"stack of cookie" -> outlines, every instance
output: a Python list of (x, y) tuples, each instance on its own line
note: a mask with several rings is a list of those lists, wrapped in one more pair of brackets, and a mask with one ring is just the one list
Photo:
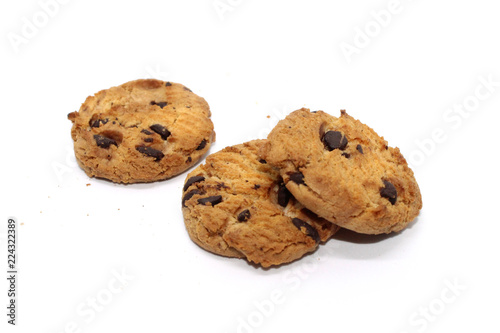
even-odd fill
[[(192, 240), (204, 249), (223, 256), (243, 258), (265, 267), (291, 262), (316, 249), (319, 244), (325, 242), (342, 227), (361, 233), (377, 234), (403, 230), (417, 215), (422, 206), (420, 191), (413, 175), (399, 149), (391, 147), (369, 127), (352, 118), (344, 112), (337, 118), (321, 111), (311, 112), (307, 109), (299, 109), (277, 124), (266, 140), (256, 140), (226, 148), (207, 157), (206, 162), (188, 174), (183, 188), (182, 207), (186, 228)], [(150, 79), (133, 81), (100, 92), (87, 98), (79, 110), (67, 115), (73, 123), (72, 134), (77, 162), (89, 176), (102, 178), (121, 183), (151, 182), (166, 179), (185, 171), (199, 161), (209, 149), (215, 138), (210, 109), (206, 101), (181, 84)]]
[(257, 140), (226, 148), (207, 157), (205, 164), (199, 166), (187, 176), (183, 191), (182, 207), (186, 226), (191, 239), (206, 250), (225, 256), (243, 258), (266, 267), (293, 261), (314, 250), (321, 243), (326, 241), (342, 227), (361, 233), (372, 234), (388, 233), (402, 230), (417, 216), (422, 206), (420, 191), (412, 172), (398, 148), (392, 148), (369, 127), (354, 119), (343, 110), (338, 118), (321, 111), (311, 112), (307, 109), (300, 109), (290, 114), (273, 129), (266, 140)]

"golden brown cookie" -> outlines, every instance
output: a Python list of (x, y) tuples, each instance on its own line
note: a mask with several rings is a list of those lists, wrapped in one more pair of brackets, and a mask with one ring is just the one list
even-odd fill
[(117, 183), (127, 183), (150, 182), (169, 178), (182, 172), (197, 162), (208, 150), (215, 138), (210, 110), (206, 101), (181, 84), (151, 79), (132, 81), (97, 93), (93, 96), (89, 96), (78, 111), (70, 113), (68, 117), (73, 123), (71, 134), (73, 139), (76, 158), (83, 170), (91, 177), (105, 178)]
[(239, 145), (228, 147), (207, 157), (205, 164), (199, 166), (187, 176), (183, 190), (182, 208), (186, 227), (191, 239), (204, 249), (223, 256), (245, 258), (249, 261), (267, 267), (293, 261), (316, 249), (319, 243), (327, 240), (337, 231), (338, 227), (310, 212), (297, 202), (283, 184), (279, 173), (257, 155), (265, 140), (256, 140)]
[(412, 172), (398, 148), (389, 147), (386, 141), (367, 126), (342, 111), (339, 119), (321, 111), (311, 112), (307, 109), (301, 109), (293, 112), (278, 123), (268, 136), (268, 140), (260, 152), (260, 156), (273, 166), (278, 168), (287, 188), (304, 206), (320, 216), (340, 226), (357, 232), (371, 234), (389, 233), (402, 230), (417, 216), (422, 206), (420, 190)]

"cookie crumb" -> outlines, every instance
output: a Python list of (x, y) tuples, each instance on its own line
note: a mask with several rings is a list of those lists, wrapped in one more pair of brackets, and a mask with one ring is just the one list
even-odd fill
[(90, 184), (92, 183), (87, 183), (86, 185), (87, 187), (92, 185)]

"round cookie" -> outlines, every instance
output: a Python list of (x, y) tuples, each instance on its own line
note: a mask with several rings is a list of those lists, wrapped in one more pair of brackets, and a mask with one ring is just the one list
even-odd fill
[(300, 205), (291, 195), (284, 185), (278, 172), (257, 155), (258, 151), (264, 144), (265, 140), (256, 140), (239, 145), (228, 147), (207, 157), (205, 164), (200, 165), (187, 176), (183, 190), (182, 209), (187, 230), (192, 240), (204, 249), (223, 256), (243, 258), (266, 267), (290, 262), (317, 248), (318, 244), (330, 238), (339, 228), (333, 224), (317, 216)]
[(97, 93), (93, 96), (89, 96), (78, 111), (70, 113), (67, 117), (74, 123), (71, 132), (77, 161), (89, 177), (105, 178), (118, 183), (127, 183), (150, 182), (169, 178), (182, 172), (196, 163), (208, 150), (215, 138), (210, 110), (206, 101), (181, 84), (151, 79), (142, 79), (129, 82)]
[(301, 109), (293, 112), (278, 123), (268, 136), (268, 141), (259, 152), (261, 157), (279, 169), (287, 188), (304, 206), (320, 216), (340, 226), (360, 233), (373, 234), (389, 233), (402, 230), (417, 216), (422, 206), (420, 190), (412, 172), (398, 148), (389, 147), (384, 139), (376, 134), (372, 129), (342, 111), (339, 119), (321, 111), (311, 112), (307, 109)]

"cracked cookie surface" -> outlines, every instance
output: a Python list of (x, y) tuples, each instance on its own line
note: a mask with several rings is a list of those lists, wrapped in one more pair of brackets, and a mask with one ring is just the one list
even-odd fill
[(356, 120), (343, 111), (338, 118), (321, 111), (311, 112), (307, 109), (300, 109), (289, 114), (285, 119), (281, 120), (268, 136), (268, 140), (259, 153), (262, 158), (272, 165), (278, 168), (287, 188), (304, 206), (320, 216), (340, 226), (360, 233), (375, 234), (388, 233), (402, 230), (417, 216), (422, 206), (420, 190), (412, 172), (398, 148), (389, 147), (386, 141), (369, 127)]
[(118, 183), (127, 183), (150, 182), (169, 178), (184, 171), (196, 163), (207, 152), (215, 138), (210, 110), (206, 101), (181, 84), (151, 79), (142, 79), (128, 82), (119, 86), (100, 91), (93, 96), (89, 96), (78, 111), (70, 113), (68, 117), (73, 123), (71, 134), (74, 143), (75, 155), (79, 164), (88, 176), (108, 179)]
[(222, 256), (244, 258), (251, 262), (267, 267), (293, 261), (316, 249), (319, 243), (328, 240), (339, 228), (333, 224), (317, 216), (297, 202), (283, 184), (278, 172), (256, 154), (263, 145), (265, 140), (255, 140), (242, 144), (229, 147), (208, 156), (204, 164), (200, 165), (187, 176), (183, 189), (182, 208), (186, 228), (191, 239), (204, 249)]

